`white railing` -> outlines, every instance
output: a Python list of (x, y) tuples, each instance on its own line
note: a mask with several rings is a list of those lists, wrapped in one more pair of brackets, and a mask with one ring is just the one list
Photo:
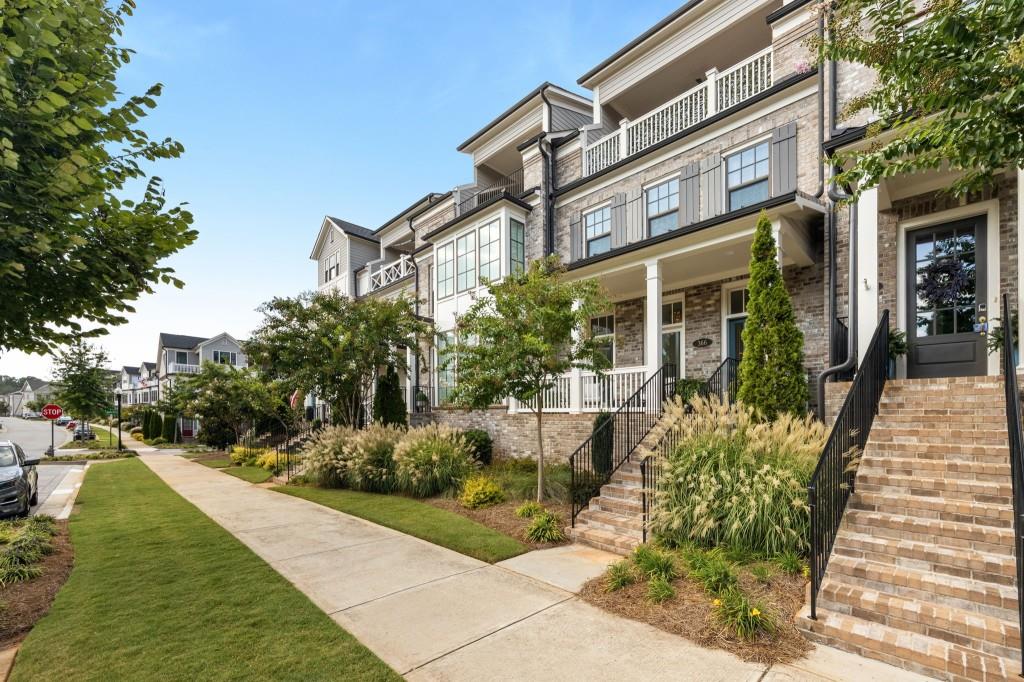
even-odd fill
[(764, 50), (718, 74), (715, 80), (717, 111), (725, 110), (771, 87), (772, 83), (772, 47)]
[(707, 71), (705, 81), (638, 119), (634, 121), (622, 121), (619, 129), (584, 147), (583, 154), (583, 177), (594, 174), (616, 163), (622, 159), (642, 151), (770, 88), (772, 84), (772, 48), (768, 47), (720, 73), (714, 70)]
[[(562, 375), (556, 379), (555, 385), (551, 388), (544, 392), (544, 412), (569, 412), (571, 405), (571, 375)], [(529, 408), (536, 402), (534, 400), (524, 405)]]
[(398, 260), (390, 263), (372, 272), (369, 277), (369, 290), (373, 291), (387, 286), (415, 273), (415, 266), (410, 258), (406, 255), (402, 255)]
[(188, 374), (199, 374), (201, 370), (199, 365), (190, 364), (172, 363), (171, 366), (171, 373)]
[(600, 375), (592, 373), (584, 373), (582, 377), (582, 411), (609, 411), (617, 409), (631, 396), (642, 387), (646, 379), (646, 372), (644, 368), (629, 367), (613, 369)]

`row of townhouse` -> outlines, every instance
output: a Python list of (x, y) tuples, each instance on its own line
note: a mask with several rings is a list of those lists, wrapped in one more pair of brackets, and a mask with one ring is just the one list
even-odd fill
[[(817, 67), (806, 43), (823, 25), (810, 0), (691, 0), (578, 79), (587, 96), (545, 82), (457, 147), (472, 158), (473, 182), (423, 197), (374, 230), (327, 216), (310, 257), (318, 263), (318, 288), (356, 296), (409, 296), (440, 333), (434, 343), (411, 356), (404, 382), (410, 415), (463, 427), (485, 428), (494, 436), (496, 452), (524, 457), (533, 454), (532, 416), (513, 401), (479, 413), (449, 409), (445, 399), (458, 378), (458, 360), (447, 353), (459, 317), (480, 293), (482, 279), (499, 279), (550, 253), (559, 255), (573, 278), (596, 278), (608, 294), (612, 305), (583, 331), (601, 339), (614, 368), (602, 376), (573, 370), (550, 391), (546, 451), (567, 458), (590, 435), (595, 412), (616, 409), (666, 365), (687, 378), (707, 379), (742, 357), (750, 247), (758, 215), (766, 211), (778, 244), (778, 257), (803, 335), (809, 407), (826, 409), (827, 396), (843, 397), (851, 384), (834, 381), (865, 361), (882, 320), (905, 335), (908, 349), (876, 409), (880, 426), (868, 438), (856, 485), (816, 489), (833, 512), (816, 520), (812, 562), (812, 598), (820, 600), (801, 625), (819, 640), (951, 680), (990, 670), (996, 678), (1020, 663), (1019, 601), (1010, 576), (1021, 576), (1014, 559), (1007, 438), (998, 355), (985, 346), (1003, 294), (1015, 310), (1024, 282), (1021, 247), (1023, 171), (1009, 167), (989, 190), (958, 200), (942, 192), (958, 175), (948, 169), (890, 177), (848, 205), (832, 181), (831, 155), (865, 145), (871, 111), (838, 114), (873, 82), (869, 70), (838, 62)], [(576, 538), (615, 550), (637, 544), (641, 525), (636, 463), (627, 461), (607, 492), (616, 504), (572, 510)], [(873, 411), (858, 416), (870, 428)]]

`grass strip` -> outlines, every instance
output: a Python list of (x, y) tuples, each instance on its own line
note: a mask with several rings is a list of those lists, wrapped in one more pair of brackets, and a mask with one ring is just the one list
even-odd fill
[(271, 479), (274, 474), (260, 467), (250, 466), (232, 466), (228, 467), (220, 468), (221, 471), (251, 483), (262, 483)]

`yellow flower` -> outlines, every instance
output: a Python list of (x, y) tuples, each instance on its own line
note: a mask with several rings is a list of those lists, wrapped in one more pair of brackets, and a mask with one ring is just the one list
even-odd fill
[(717, 607), (720, 606), (721, 606), (721, 599), (720, 599), (717, 598), (712, 601), (713, 605)]
[(761, 613), (758, 608), (755, 608), (751, 609), (750, 614), (752, 617), (756, 617), (760, 615)]

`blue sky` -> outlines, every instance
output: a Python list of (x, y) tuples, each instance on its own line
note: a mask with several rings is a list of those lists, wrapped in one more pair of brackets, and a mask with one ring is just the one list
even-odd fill
[[(679, 0), (646, 0), (629, 3), (625, 12), (621, 0), (557, 1), (524, 0), (516, 3), (311, 0), (140, 0), (137, 14), (129, 20), (122, 43), (138, 52), (119, 77), (121, 91), (136, 94), (158, 81), (166, 86), (158, 107), (143, 123), (151, 137), (174, 136), (186, 146), (185, 156), (153, 169), (164, 179), (171, 201), (188, 201), (200, 234), (197, 242), (168, 261), (186, 285), (182, 291), (167, 286), (139, 300), (129, 322), (100, 340), (115, 366), (153, 360), (159, 331), (204, 336), (226, 331), (242, 339), (259, 323), (258, 304), (276, 295), (292, 295), (315, 286), (315, 265), (307, 258), (324, 214), (331, 214), (374, 229), (428, 191), (444, 191), (471, 179), (470, 158), (455, 151), (456, 145), (546, 79), (574, 90), (579, 76), (680, 5)], [(0, 357), (0, 374), (49, 376), (50, 358), (11, 353)]]

